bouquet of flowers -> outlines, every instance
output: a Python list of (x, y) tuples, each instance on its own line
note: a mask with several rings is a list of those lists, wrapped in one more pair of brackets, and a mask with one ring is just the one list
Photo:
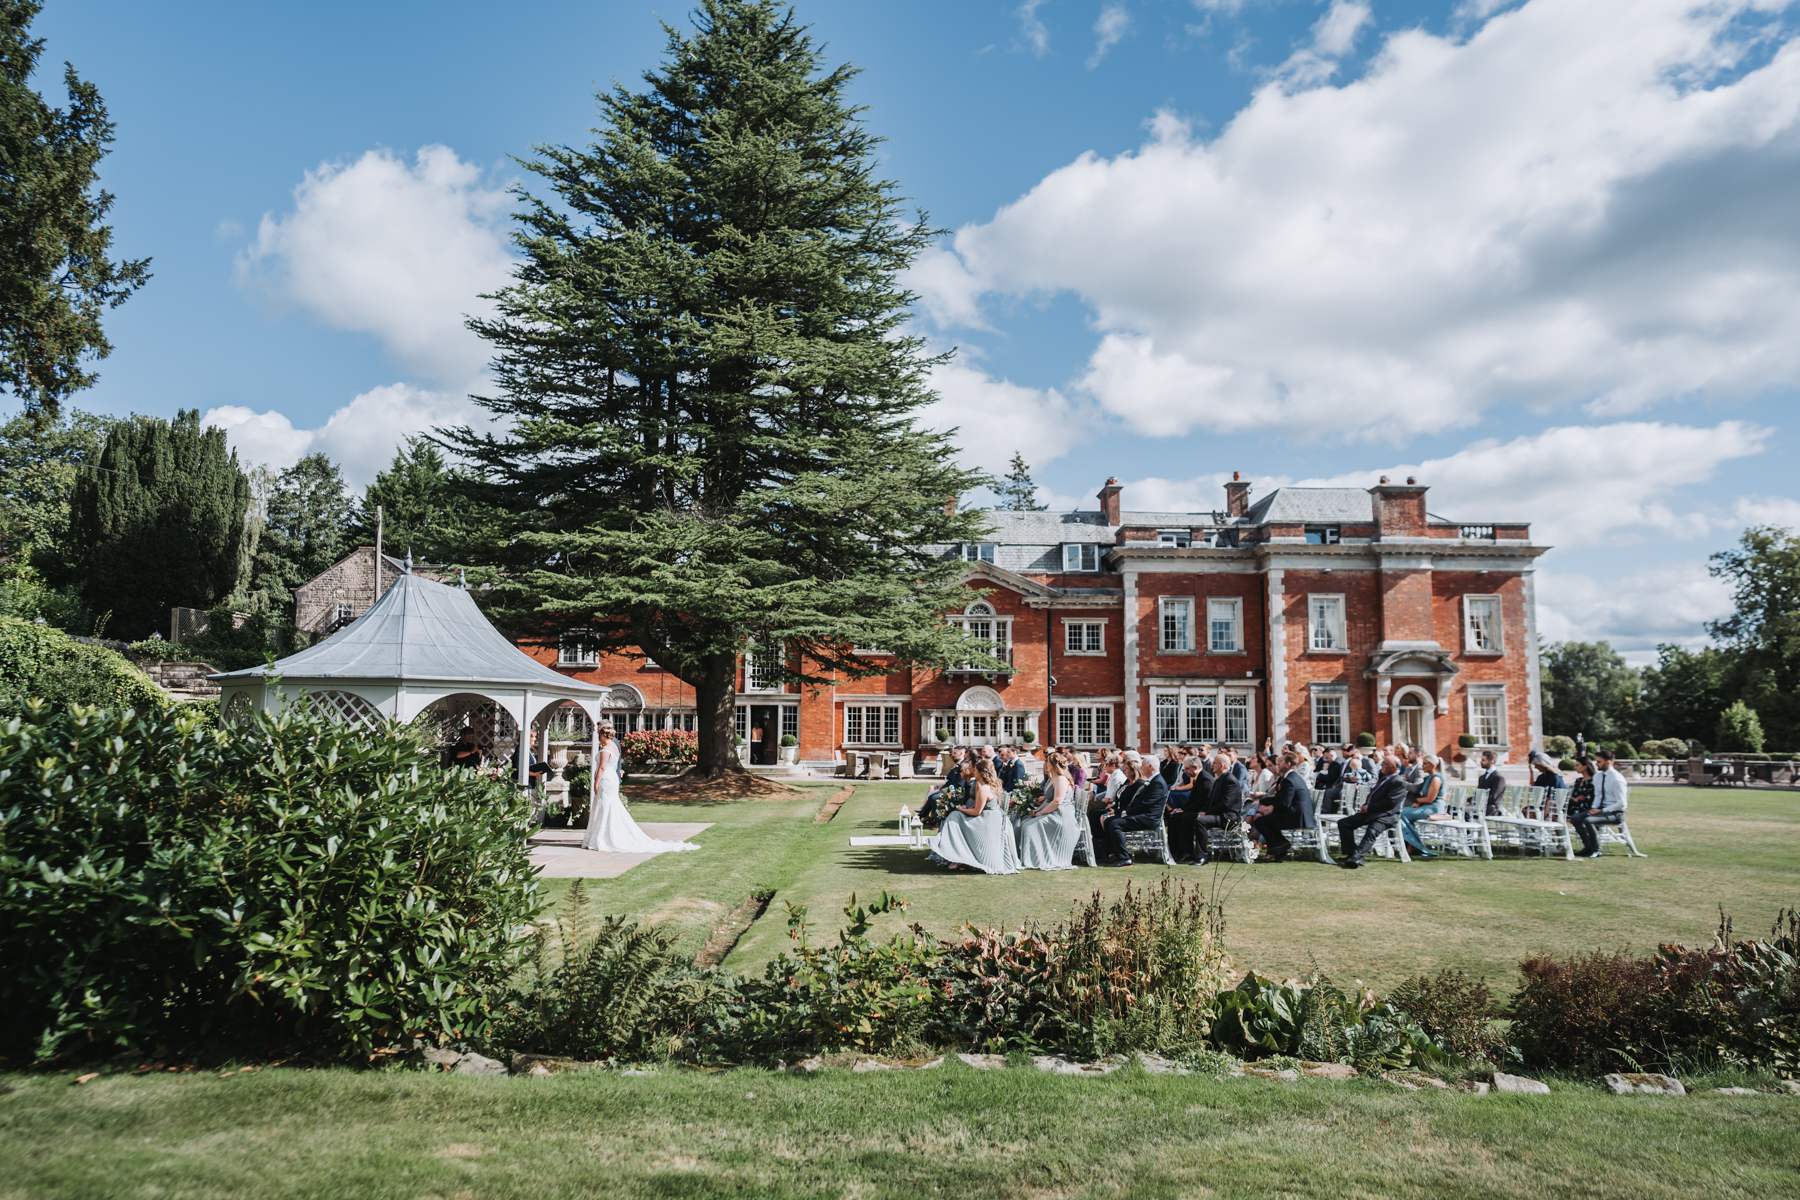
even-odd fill
[(1041, 802), (1043, 795), (1042, 784), (1024, 780), (1009, 794), (1009, 813), (1015, 817), (1023, 817), (1029, 815)]

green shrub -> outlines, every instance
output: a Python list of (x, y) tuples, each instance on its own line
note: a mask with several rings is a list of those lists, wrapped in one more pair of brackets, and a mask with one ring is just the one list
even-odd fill
[(1758, 714), (1740, 699), (1735, 701), (1721, 713), (1716, 736), (1717, 749), (1723, 752), (1750, 752), (1759, 753), (1763, 751), (1765, 738)]
[(1363, 1070), (1408, 1067), (1416, 1060), (1443, 1061), (1445, 1053), (1416, 1022), (1390, 1004), (1377, 1005), (1372, 994), (1358, 981), (1355, 992), (1345, 992), (1320, 972), (1303, 979), (1277, 982), (1250, 971), (1235, 988), (1219, 993), (1212, 1041), (1222, 1049), (1248, 1059), (1283, 1057), (1352, 1064)]
[(1357, 735), (1356, 744), (1360, 747), (1367, 748), (1377, 746), (1377, 740), (1375, 736), (1372, 732), (1364, 732)]
[(797, 737), (792, 734), (782, 734), (779, 745), (783, 748), (792, 748), (798, 746), (799, 742)]
[(1646, 758), (1686, 759), (1689, 755), (1689, 744), (1684, 738), (1650, 739), (1641, 744), (1638, 751)]
[(1021, 740), (1025, 745), (1029, 746), (1035, 743), (1036, 739), (1036, 734), (1032, 731), (1027, 729), (1020, 734)]
[(1576, 747), (1573, 738), (1561, 735), (1551, 735), (1543, 738), (1543, 746), (1545, 754), (1566, 758), (1571, 758), (1575, 755)]
[(1474, 736), (1470, 734), (1465, 733), (1458, 736), (1458, 744), (1460, 748), (1467, 749), (1477, 746), (1477, 742)]
[(1565, 757), (1559, 761), (1558, 766), (1559, 771), (1564, 772), (1572, 772), (1578, 769), (1579, 764), (1576, 759), (1569, 757)]
[(608, 1061), (643, 1061), (681, 1052), (697, 1016), (716, 1004), (723, 988), (677, 950), (679, 935), (659, 927), (627, 922), (621, 917), (590, 918), (585, 881), (577, 879), (569, 889), (554, 921), (554, 935), (542, 924), (532, 942), (531, 967), (498, 1008), (490, 1042), (509, 1051)]
[(1435, 978), (1419, 976), (1407, 979), (1386, 998), (1395, 1009), (1406, 1014), (1451, 1055), (1468, 1062), (1501, 1061), (1510, 1048), (1505, 1037), (1492, 1024), (1498, 1015), (1486, 982), (1457, 970), (1443, 970)]
[(73, 703), (150, 710), (168, 704), (166, 694), (119, 652), (78, 640), (60, 630), (13, 617), (0, 617), (0, 718), (25, 713), (28, 701), (35, 699), (59, 709)]
[(1525, 1062), (1538, 1066), (1599, 1071), (1641, 1071), (1688, 1066), (1703, 1040), (1706, 964), (1686, 959), (1636, 959), (1599, 950), (1560, 960), (1538, 955), (1520, 962), (1522, 984), (1510, 1001), (1511, 1037)]
[(38, 708), (0, 728), (0, 1012), (0, 1051), (17, 1060), (155, 1046), (242, 1053), (282, 1047), (318, 1056), (349, 1057), (418, 1039), (441, 1041), (476, 1036), (486, 1023), (486, 992), (514, 971), (536, 894), (525, 845), (528, 811), (507, 784), (434, 766), (402, 730), (355, 730), (293, 711), (218, 731), (186, 712), (93, 710), (78, 706), (61, 713)]

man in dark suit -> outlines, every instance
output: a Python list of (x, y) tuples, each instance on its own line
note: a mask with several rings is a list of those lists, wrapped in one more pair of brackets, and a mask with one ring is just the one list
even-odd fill
[(1322, 753), (1323, 760), (1313, 782), (1314, 791), (1328, 797), (1341, 785), (1345, 765), (1340, 759), (1336, 751), (1328, 748)]
[(1292, 750), (1281, 755), (1279, 764), (1283, 773), (1269, 803), (1259, 807), (1257, 816), (1251, 823), (1270, 851), (1265, 861), (1275, 863), (1287, 861), (1292, 846), (1282, 832), (1287, 829), (1314, 828), (1316, 824), (1311, 789), (1300, 769), (1302, 758)]
[(1102, 830), (1110, 855), (1105, 865), (1122, 867), (1133, 865), (1124, 843), (1124, 832), (1132, 830), (1152, 830), (1161, 826), (1168, 799), (1168, 788), (1161, 778), (1154, 759), (1141, 759), (1138, 764), (1138, 779), (1135, 786), (1122, 790), (1115, 805), (1117, 812), (1102, 819)]
[[(1407, 798), (1408, 788), (1396, 757), (1389, 755), (1382, 759), (1379, 779), (1359, 813), (1337, 822), (1343, 857), (1338, 865), (1347, 869), (1359, 869), (1377, 838), (1394, 827), (1399, 822), (1399, 813)], [(1354, 837), (1359, 829), (1363, 832), (1359, 843)]]
[(1000, 749), (995, 769), (1004, 792), (1014, 791), (1024, 776), (1024, 765), (1013, 747), (1005, 746)]
[(1210, 789), (1200, 785), (1200, 766), (1198, 758), (1189, 757), (1182, 763), (1182, 774), (1176, 785), (1170, 788), (1169, 799), (1165, 814), (1165, 822), (1168, 832), (1170, 852), (1178, 862), (1188, 862), (1192, 857), (1195, 849), (1196, 831), (1195, 823), (1210, 797)]
[(1507, 785), (1505, 778), (1496, 765), (1496, 757), (1493, 751), (1483, 751), (1480, 760), (1482, 772), (1476, 783), (1477, 788), (1486, 795), (1485, 808), (1485, 816), (1500, 816), (1502, 811), (1502, 803)]
[[(1201, 811), (1197, 812), (1193, 821), (1194, 851), (1182, 862), (1193, 865), (1206, 865), (1206, 830), (1232, 827), (1241, 822), (1245, 802), (1241, 783), (1232, 771), (1229, 756), (1217, 752), (1203, 767), (1200, 779), (1212, 781), (1204, 794), (1207, 798)], [(1195, 790), (1196, 799), (1201, 793), (1201, 782), (1196, 781)]]

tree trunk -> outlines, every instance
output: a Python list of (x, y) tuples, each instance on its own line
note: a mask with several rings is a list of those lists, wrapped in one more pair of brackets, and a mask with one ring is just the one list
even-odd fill
[(695, 770), (697, 774), (713, 776), (728, 773), (744, 773), (745, 769), (738, 756), (735, 727), (735, 683), (736, 661), (732, 655), (711, 655), (704, 659), (695, 685), (697, 713), (698, 755)]

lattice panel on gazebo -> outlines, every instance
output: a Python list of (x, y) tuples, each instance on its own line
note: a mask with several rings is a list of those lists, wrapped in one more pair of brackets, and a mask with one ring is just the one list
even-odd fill
[(310, 693), (306, 696), (306, 708), (309, 713), (326, 717), (343, 724), (359, 727), (371, 726), (381, 719), (379, 711), (365, 699), (355, 694), (334, 690)]
[(414, 720), (415, 725), (433, 727), (444, 746), (459, 738), (464, 728), (472, 729), (481, 745), (487, 747), (489, 757), (506, 758), (511, 756), (517, 744), (516, 723), (508, 712), (488, 698), (469, 694), (460, 694), (440, 699), (432, 704)]
[(227, 705), (223, 717), (223, 723), (228, 726), (237, 724), (250, 718), (253, 711), (253, 703), (248, 693), (240, 692), (235, 694)]

